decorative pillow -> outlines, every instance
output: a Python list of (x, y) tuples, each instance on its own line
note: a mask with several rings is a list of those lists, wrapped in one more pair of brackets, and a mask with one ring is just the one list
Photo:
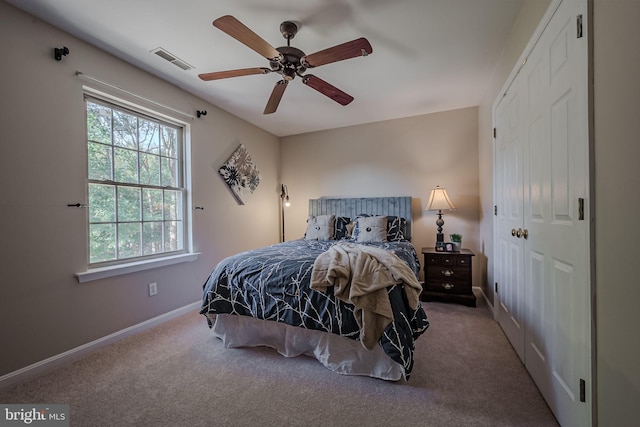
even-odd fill
[(331, 240), (334, 238), (335, 226), (335, 215), (320, 215), (318, 216), (309, 216), (307, 228), (305, 235), (305, 240)]
[(358, 214), (356, 218), (351, 224), (353, 224), (352, 229), (352, 231), (350, 235), (350, 239), (356, 240), (358, 235), (359, 230), (358, 223), (358, 218), (365, 217), (370, 217), (373, 215), (365, 214)]
[(406, 219), (401, 217), (395, 216), (387, 216), (387, 241), (398, 241), (405, 240), (406, 228)]
[(339, 216), (335, 218), (335, 232), (334, 236), (336, 240), (347, 239), (350, 234), (348, 231), (347, 227), (350, 222), (350, 218)]
[(345, 238), (348, 239), (352, 239), (354, 235), (356, 223), (357, 219), (356, 220), (349, 222), (346, 226), (346, 233)]
[(358, 217), (356, 226), (358, 230), (356, 240), (358, 242), (387, 242), (387, 216), (370, 216), (368, 217)]

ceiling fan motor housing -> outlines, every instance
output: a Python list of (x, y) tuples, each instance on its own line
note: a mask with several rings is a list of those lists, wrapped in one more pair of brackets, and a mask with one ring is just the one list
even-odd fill
[(270, 61), (270, 65), (272, 70), (282, 75), (284, 79), (291, 80), (297, 75), (300, 75), (305, 72), (307, 68), (301, 63), (301, 58), (305, 56), (305, 53), (299, 49), (289, 46), (284, 46), (276, 48), (276, 50), (281, 53), (281, 59), (278, 61)]

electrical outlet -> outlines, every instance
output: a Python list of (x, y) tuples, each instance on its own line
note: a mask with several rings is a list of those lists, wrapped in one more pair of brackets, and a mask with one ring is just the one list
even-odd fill
[(153, 282), (155, 283), (151, 283), (148, 285), (149, 291), (149, 296), (153, 296), (157, 294), (157, 283)]

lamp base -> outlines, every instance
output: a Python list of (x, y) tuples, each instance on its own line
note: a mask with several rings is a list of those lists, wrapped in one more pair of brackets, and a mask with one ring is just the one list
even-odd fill
[(444, 225), (444, 221), (442, 218), (442, 212), (440, 209), (438, 212), (438, 218), (436, 221), (437, 228), (436, 241), (435, 247), (437, 251), (444, 251), (445, 246), (444, 241), (444, 234), (442, 233), (443, 229), (442, 226)]

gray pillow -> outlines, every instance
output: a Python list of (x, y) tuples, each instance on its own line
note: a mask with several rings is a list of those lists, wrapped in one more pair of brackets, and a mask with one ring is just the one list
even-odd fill
[(305, 240), (330, 240), (334, 239), (335, 225), (335, 215), (321, 215), (317, 216), (309, 216), (307, 223), (308, 223), (305, 235)]
[(356, 239), (357, 242), (387, 242), (387, 216), (371, 216), (369, 217), (357, 217), (357, 227), (358, 231)]

